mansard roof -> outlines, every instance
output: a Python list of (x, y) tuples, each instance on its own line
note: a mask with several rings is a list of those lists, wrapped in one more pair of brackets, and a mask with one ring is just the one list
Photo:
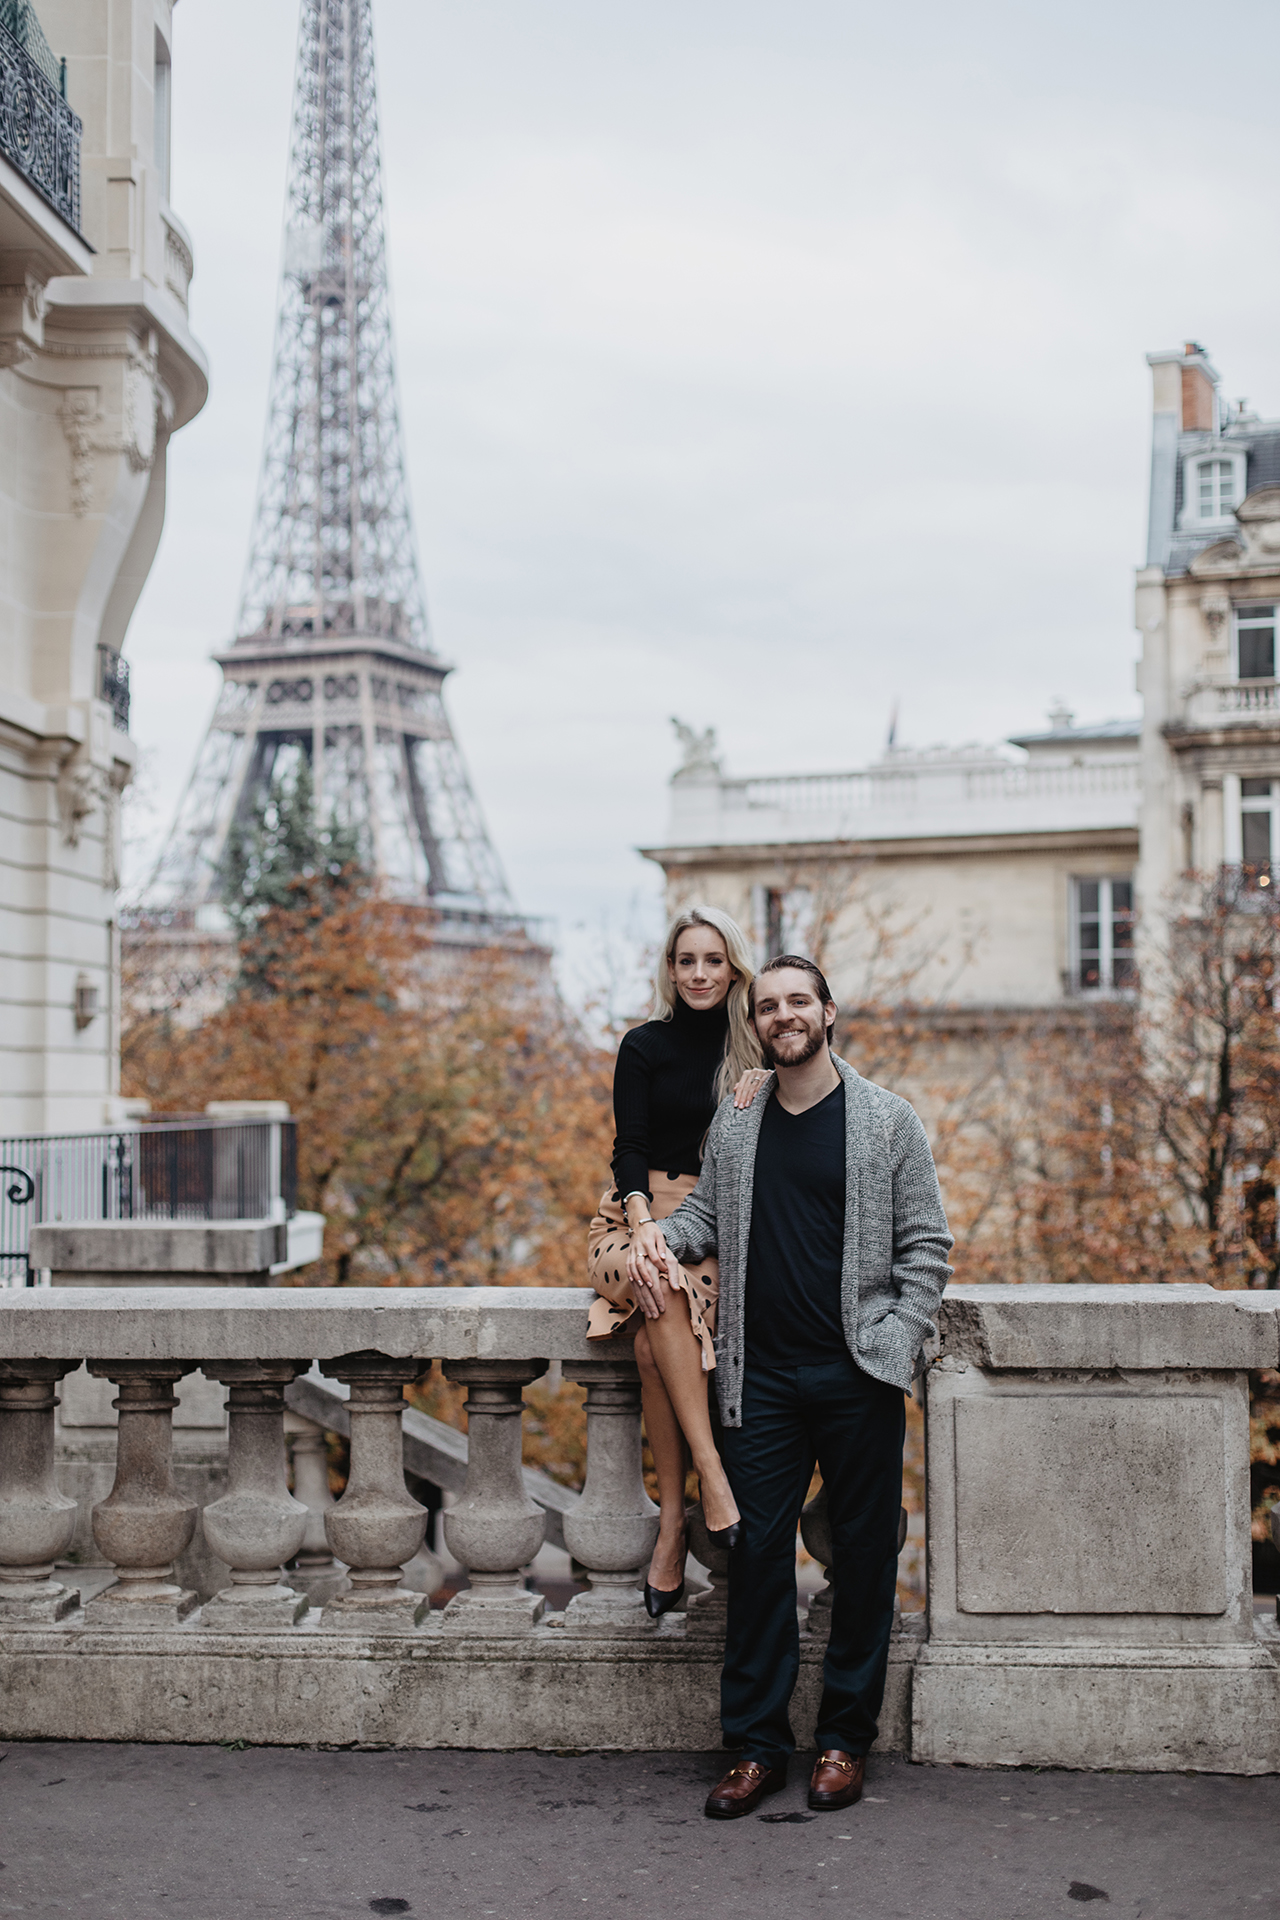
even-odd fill
[(1196, 556), (1225, 538), (1221, 524), (1204, 531), (1179, 526), (1184, 502), (1184, 463), (1186, 456), (1219, 451), (1226, 453), (1246, 452), (1245, 499), (1265, 488), (1280, 486), (1280, 422), (1246, 421), (1229, 423), (1217, 436), (1206, 432), (1185, 432), (1178, 435), (1175, 476), (1173, 525), (1164, 566), (1166, 574), (1186, 574)]

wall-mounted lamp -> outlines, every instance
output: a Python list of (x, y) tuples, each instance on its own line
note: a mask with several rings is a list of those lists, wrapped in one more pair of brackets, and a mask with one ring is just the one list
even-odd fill
[(77, 1030), (85, 1030), (99, 1014), (99, 989), (97, 984), (84, 973), (77, 976), (74, 997), (74, 1019)]

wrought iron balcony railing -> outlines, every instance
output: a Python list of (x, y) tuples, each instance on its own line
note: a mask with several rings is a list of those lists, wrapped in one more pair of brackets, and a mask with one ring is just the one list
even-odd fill
[(115, 650), (101, 643), (98, 647), (99, 669), (99, 697), (112, 708), (114, 728), (120, 731), (128, 733), (131, 701), (129, 663)]
[(76, 232), (80, 232), (80, 155), (82, 122), (65, 100), (65, 63), (54, 59), (29, 0), (0, 0), (0, 157), (9, 162)]
[(0, 1287), (31, 1284), (28, 1254), (32, 1226), (57, 1221), (174, 1220), (246, 1220), (293, 1216), (297, 1207), (296, 1123), (291, 1120), (236, 1122), (201, 1119), (188, 1122), (154, 1123), (116, 1131), (0, 1140)]

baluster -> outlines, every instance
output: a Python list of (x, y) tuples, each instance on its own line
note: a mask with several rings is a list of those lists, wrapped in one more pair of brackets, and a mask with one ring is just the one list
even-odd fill
[(802, 1510), (799, 1529), (805, 1548), (823, 1571), (825, 1584), (811, 1595), (806, 1624), (807, 1634), (826, 1643), (830, 1636), (833, 1589), (829, 1572), (832, 1556), (830, 1529), (825, 1485), (820, 1485), (818, 1491)]
[(174, 1581), (174, 1562), (195, 1536), (197, 1504), (179, 1493), (172, 1476), (174, 1384), (194, 1369), (192, 1363), (175, 1361), (89, 1360), (88, 1373), (114, 1382), (119, 1392), (112, 1404), (118, 1414), (116, 1474), (111, 1492), (92, 1509), (92, 1528), (97, 1546), (116, 1569), (117, 1580), (85, 1606), (85, 1624), (129, 1630), (178, 1626), (198, 1606), (198, 1595)]
[(587, 1386), (587, 1474), (581, 1502), (564, 1520), (565, 1545), (588, 1573), (589, 1592), (575, 1596), (565, 1611), (564, 1629), (576, 1633), (633, 1635), (657, 1627), (643, 1607), (642, 1573), (653, 1551), (659, 1524), (658, 1510), (645, 1491), (641, 1466), (640, 1382), (633, 1360), (601, 1359), (565, 1365), (568, 1377)]
[(707, 1568), (712, 1585), (703, 1592), (689, 1596), (686, 1606), (686, 1632), (722, 1639), (726, 1632), (730, 1557), (729, 1549), (711, 1540), (700, 1501), (685, 1509), (689, 1547), (694, 1558)]
[[(827, 1582), (811, 1596), (806, 1625), (807, 1634), (824, 1642), (830, 1637), (834, 1586), (830, 1575), (833, 1553), (826, 1487), (822, 1485), (802, 1511), (800, 1525), (801, 1536), (806, 1549), (823, 1570)], [(900, 1555), (907, 1536), (908, 1516), (905, 1508), (900, 1508), (897, 1548)], [(901, 1602), (895, 1594), (894, 1607), (895, 1632), (901, 1619)]]
[(334, 1560), (325, 1528), (325, 1514), (335, 1503), (330, 1487), (327, 1441), (323, 1427), (286, 1407), (284, 1419), (285, 1435), (293, 1465), (294, 1493), (309, 1511), (303, 1541), (288, 1570), (290, 1584), (306, 1594), (313, 1608), (322, 1607), (346, 1581), (346, 1569)]
[(404, 1477), (402, 1428), (403, 1386), (425, 1372), (422, 1361), (393, 1359), (375, 1352), (350, 1354), (321, 1364), (326, 1374), (350, 1385), (350, 1471), (347, 1487), (339, 1501), (325, 1512), (325, 1529), (332, 1551), (349, 1566), (350, 1588), (328, 1602), (320, 1625), (335, 1630), (387, 1632), (412, 1627), (429, 1611), (429, 1597), (400, 1586), (403, 1569), (422, 1544), (428, 1518), (426, 1510), (408, 1492)]
[(60, 1492), (55, 1477), (54, 1386), (78, 1363), (36, 1359), (0, 1363), (0, 1625), (44, 1625), (62, 1619), (79, 1606), (79, 1592), (53, 1579), (56, 1558), (70, 1546), (76, 1526), (76, 1502)]
[(291, 1627), (308, 1609), (308, 1597), (284, 1583), (284, 1565), (301, 1547), (310, 1518), (307, 1508), (288, 1492), (285, 1476), (284, 1389), (310, 1363), (305, 1361), (206, 1363), (203, 1374), (229, 1387), (228, 1492), (203, 1510), (204, 1536), (211, 1550), (231, 1568), (231, 1582), (203, 1607), (201, 1626), (220, 1631), (260, 1631)]
[(442, 1626), (447, 1631), (506, 1637), (532, 1631), (543, 1615), (546, 1598), (525, 1588), (521, 1570), (536, 1556), (545, 1535), (545, 1516), (525, 1492), (522, 1471), (522, 1387), (547, 1371), (547, 1361), (446, 1361), (445, 1376), (468, 1386), (468, 1470), (464, 1494), (444, 1518), (445, 1539), (451, 1553), (468, 1570), (470, 1589), (456, 1594), (443, 1613)]

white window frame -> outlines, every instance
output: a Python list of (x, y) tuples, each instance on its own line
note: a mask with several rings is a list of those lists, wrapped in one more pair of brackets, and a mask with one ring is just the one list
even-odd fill
[(769, 939), (770, 901), (777, 898), (780, 911), (780, 944), (774, 951), (799, 953), (808, 957), (812, 933), (814, 905), (811, 889), (804, 887), (782, 888), (757, 883), (752, 890), (752, 920), (758, 967), (774, 956)]
[(157, 31), (153, 71), (153, 163), (159, 176), (161, 198), (167, 203), (170, 195), (171, 151), (171, 66), (169, 50)]
[[(1241, 607), (1232, 607), (1232, 662), (1236, 681), (1240, 683), (1240, 652), (1239, 645), (1241, 629)], [(1280, 613), (1280, 603), (1272, 603), (1272, 624), (1275, 637), (1273, 652), (1273, 679), (1277, 663), (1276, 654), (1280, 652)], [(1241, 684), (1247, 685), (1265, 684), (1252, 679)], [(1245, 605), (1262, 605), (1266, 602), (1246, 602)], [(1246, 622), (1246, 631), (1251, 623)]]
[[(1112, 888), (1117, 883), (1129, 885), (1133, 900), (1134, 874), (1130, 873), (1084, 874), (1073, 876), (1070, 885), (1070, 977), (1073, 995), (1091, 998), (1113, 998), (1127, 996), (1135, 990), (1130, 987), (1117, 987), (1112, 984), (1115, 956), (1113, 936), (1114, 911)], [(1081, 904), (1080, 889), (1085, 885), (1097, 885), (1099, 889), (1099, 965), (1103, 983), (1095, 987), (1085, 987), (1080, 981), (1082, 950), (1080, 939)]]
[[(1270, 841), (1271, 855), (1269, 864), (1273, 873), (1280, 862), (1280, 775), (1260, 773), (1255, 775), (1236, 776), (1237, 863), (1243, 866), (1243, 817), (1245, 813), (1264, 813), (1270, 816)], [(1269, 796), (1244, 796), (1241, 789), (1241, 780), (1251, 778), (1270, 780)]]
[[(1247, 456), (1245, 452), (1210, 444), (1183, 455), (1183, 503), (1179, 518), (1180, 529), (1187, 532), (1210, 531), (1232, 527), (1236, 524), (1235, 511), (1245, 497)], [(1228, 463), (1232, 469), (1232, 504), (1227, 510), (1208, 518), (1200, 517), (1199, 466), (1208, 461)]]

